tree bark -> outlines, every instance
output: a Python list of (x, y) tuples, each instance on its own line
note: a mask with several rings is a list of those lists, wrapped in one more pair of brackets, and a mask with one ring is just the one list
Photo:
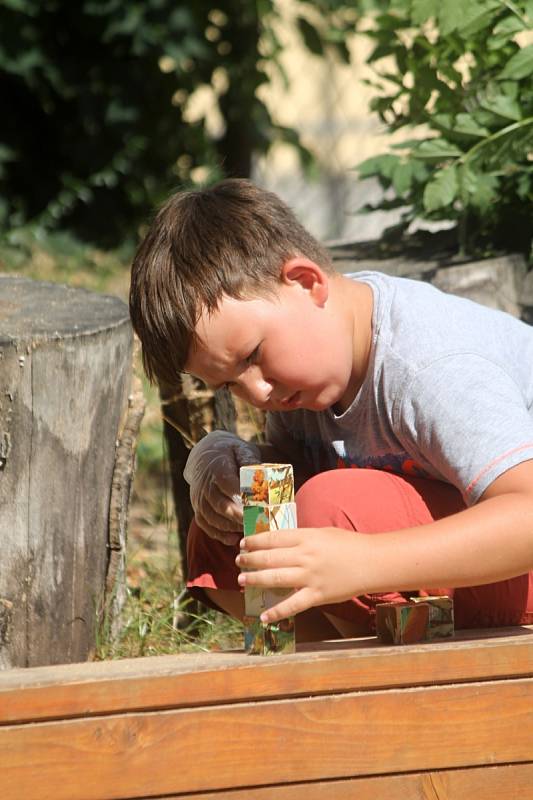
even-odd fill
[(118, 299), (62, 286), (0, 275), (0, 535), (3, 547), (0, 562), (0, 667), (30, 666), (87, 660), (94, 648), (97, 627), (103, 607), (108, 556), (109, 508), (117, 438), (127, 411), (131, 372), (132, 337), (127, 306)]
[(194, 515), (190, 500), (188, 484), (182, 476), (190, 450), (208, 431), (218, 429), (236, 432), (236, 413), (234, 404), (229, 391), (225, 389), (214, 392), (204, 388), (202, 384), (190, 375), (183, 375), (177, 385), (160, 384), (160, 393), (165, 436), (168, 452), (172, 491), (176, 515), (183, 577), (187, 580), (186, 541), (189, 527)]

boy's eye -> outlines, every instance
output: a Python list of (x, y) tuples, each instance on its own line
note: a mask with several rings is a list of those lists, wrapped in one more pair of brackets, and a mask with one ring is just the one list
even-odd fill
[(245, 359), (245, 361), (248, 365), (253, 364), (257, 361), (259, 355), (260, 345), (258, 345)]

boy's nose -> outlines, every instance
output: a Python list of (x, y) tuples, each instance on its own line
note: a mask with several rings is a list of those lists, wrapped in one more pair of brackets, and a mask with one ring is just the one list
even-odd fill
[(268, 381), (258, 372), (254, 374), (249, 374), (241, 376), (234, 386), (238, 389), (237, 393), (244, 399), (254, 405), (261, 406), (267, 403), (272, 393), (272, 384)]

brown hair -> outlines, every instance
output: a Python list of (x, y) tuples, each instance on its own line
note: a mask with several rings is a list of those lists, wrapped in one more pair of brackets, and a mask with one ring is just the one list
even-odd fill
[(144, 367), (150, 379), (174, 384), (187, 359), (188, 353), (196, 338), (195, 327), (203, 310), (214, 312), (223, 295), (240, 299), (274, 292), (284, 263), (293, 256), (306, 256), (330, 273), (333, 269), (328, 253), (302, 226), (288, 207), (274, 194), (261, 189), (246, 180), (227, 179), (211, 187), (174, 194), (159, 211), (139, 247), (133, 262), (130, 293), (130, 310), (133, 326), (141, 341)]

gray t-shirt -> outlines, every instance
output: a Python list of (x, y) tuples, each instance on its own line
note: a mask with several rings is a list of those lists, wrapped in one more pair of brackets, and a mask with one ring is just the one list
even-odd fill
[(267, 415), (267, 440), (287, 450), (293, 445), (304, 454), (315, 472), (340, 467), (370, 467), (407, 475), (440, 479), (459, 488), (468, 506), (474, 504), (490, 484), (506, 470), (533, 457), (533, 328), (505, 313), (442, 292), (427, 283), (370, 272), (359, 272), (348, 276), (371, 286), (374, 296), (372, 345), (367, 375), (352, 405), (339, 416), (330, 409), (317, 413), (303, 409)]

